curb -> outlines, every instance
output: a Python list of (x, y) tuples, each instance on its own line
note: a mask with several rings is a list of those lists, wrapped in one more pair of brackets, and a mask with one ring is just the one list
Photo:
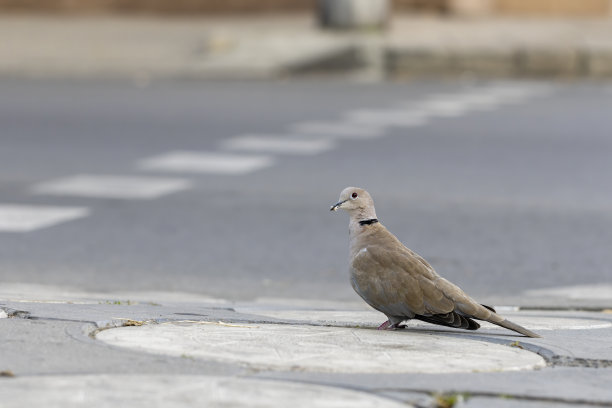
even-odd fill
[[(4, 78), (109, 79), (131, 79), (144, 86), (153, 78), (196, 79), (270, 79), (309, 75), (341, 75), (354, 74), (363, 79), (399, 79), (464, 76), (539, 78), (612, 78), (612, 20), (527, 20), (505, 19), (482, 20), (432, 19), (402, 16), (386, 31), (358, 30), (320, 30), (309, 15), (288, 15), (273, 18), (269, 16), (248, 20), (239, 18), (186, 20), (135, 19), (112, 17), (86, 17), (77, 19), (43, 16), (2, 17), (0, 35), (15, 40), (0, 49), (0, 76)], [(125, 37), (125, 41), (117, 42), (117, 36)]]
[(598, 52), (582, 48), (572, 49), (528, 48), (521, 48), (509, 50), (463, 50), (459, 51), (450, 49), (443, 50), (391, 48), (386, 48), (385, 57), (386, 74), (392, 79), (423, 76), (443, 76), (471, 74), (479, 76), (490, 77), (581, 78), (612, 78), (612, 51)]

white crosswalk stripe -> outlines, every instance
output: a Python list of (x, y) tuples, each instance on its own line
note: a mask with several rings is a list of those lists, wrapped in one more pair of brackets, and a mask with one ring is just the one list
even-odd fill
[(138, 167), (143, 170), (176, 172), (181, 173), (206, 173), (219, 174), (240, 175), (249, 173), (264, 168), (271, 166), (274, 162), (272, 158), (268, 156), (258, 155), (246, 155), (199, 151), (175, 151), (139, 161)]
[(27, 232), (52, 226), (61, 223), (81, 218), (88, 216), (90, 212), (88, 208), (82, 207), (65, 207), (43, 206), (24, 205), (8, 204), (0, 204), (0, 232)]
[(360, 109), (347, 112), (346, 119), (351, 122), (357, 124), (377, 126), (411, 127), (415, 127), (425, 125), (428, 121), (426, 113), (422, 111), (408, 111), (404, 109), (390, 108), (388, 109)]
[(230, 139), (222, 143), (223, 148), (231, 150), (237, 150), (284, 154), (310, 155), (325, 152), (336, 146), (333, 141), (326, 139), (310, 139), (298, 138), (287, 135), (245, 135)]
[(323, 136), (341, 139), (370, 139), (379, 137), (384, 134), (384, 128), (380, 126), (370, 126), (362, 124), (350, 123), (338, 121), (339, 122), (326, 122), (312, 121), (310, 122), (302, 122), (294, 124), (290, 128), (291, 132), (301, 134)]
[(436, 94), (430, 96), (419, 102), (412, 101), (401, 103), (398, 105), (411, 115), (420, 114), (426, 117), (458, 117), (474, 111), (490, 111), (496, 109), (504, 104), (515, 103), (521, 102), (527, 99), (547, 94), (551, 91), (551, 88), (546, 86), (519, 86), (512, 84), (499, 83), (490, 86), (479, 88), (471, 88), (463, 92), (456, 93)]
[(461, 100), (452, 100), (454, 99), (444, 100), (429, 99), (421, 103), (415, 105), (414, 108), (416, 111), (421, 112), (426, 115), (445, 117), (457, 117), (463, 115), (469, 111), (469, 106), (465, 101)]
[[(464, 112), (468, 110), (477, 110), (482, 111), (493, 110), (499, 107), (499, 105), (503, 103), (499, 95), (491, 94), (485, 94), (477, 92), (466, 92), (468, 93), (454, 94), (451, 93), (447, 94), (437, 94), (433, 95), (426, 100), (430, 101), (451, 103), (464, 107)], [(406, 108), (414, 106), (414, 102), (403, 104)]]
[(522, 84), (498, 82), (486, 87), (477, 89), (477, 91), (483, 94), (493, 95), (501, 97), (502, 102), (507, 103), (520, 102), (528, 98), (546, 95), (553, 91), (553, 87), (545, 84)]
[(160, 178), (108, 175), (97, 175), (84, 174), (42, 183), (33, 187), (32, 191), (36, 194), (41, 194), (67, 196), (76, 196), (98, 198), (129, 199), (151, 199), (191, 188), (191, 184), (189, 180), (177, 178)]

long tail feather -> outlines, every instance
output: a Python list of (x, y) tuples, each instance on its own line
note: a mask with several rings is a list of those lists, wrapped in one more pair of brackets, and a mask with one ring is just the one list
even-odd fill
[(493, 322), (493, 323), (505, 328), (509, 329), (524, 335), (528, 337), (535, 338), (540, 338), (541, 336), (521, 326), (506, 319), (502, 320), (504, 321), (498, 322)]

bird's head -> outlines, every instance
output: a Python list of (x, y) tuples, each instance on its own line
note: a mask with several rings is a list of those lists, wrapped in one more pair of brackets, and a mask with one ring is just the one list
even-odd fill
[(362, 188), (352, 187), (346, 187), (341, 193), (338, 202), (330, 208), (331, 211), (335, 211), (339, 209), (343, 209), (351, 214), (359, 215), (359, 218), (369, 217), (370, 218), (376, 218), (373, 200), (368, 192)]

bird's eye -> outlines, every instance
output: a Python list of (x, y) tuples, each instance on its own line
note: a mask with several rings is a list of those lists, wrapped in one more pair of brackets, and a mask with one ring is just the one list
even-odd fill
[(355, 192), (353, 192), (351, 196), (353, 199), (357, 198), (358, 196), (359, 195)]

